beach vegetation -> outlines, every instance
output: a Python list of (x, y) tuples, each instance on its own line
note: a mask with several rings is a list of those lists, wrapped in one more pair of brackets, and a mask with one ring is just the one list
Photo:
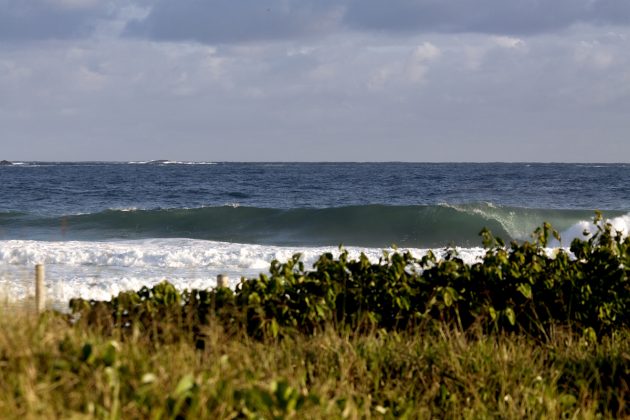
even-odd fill
[(331, 253), (322, 254), (311, 269), (305, 267), (298, 253), (286, 262), (272, 261), (269, 273), (252, 279), (243, 279), (234, 291), (227, 288), (177, 291), (168, 281), (136, 291), (124, 292), (106, 302), (75, 299), (69, 304), (81, 323), (128, 331), (138, 328), (143, 332), (157, 337), (163, 335), (154, 321), (175, 322), (197, 333), (202, 326), (216, 321), (229, 330), (245, 330), (252, 338), (275, 337), (296, 333), (312, 335), (330, 326), (341, 331), (409, 331), (445, 326), (461, 330), (480, 329), (484, 332), (513, 332), (544, 339), (556, 328), (567, 328), (576, 333), (599, 337), (630, 326), (630, 239), (617, 232), (598, 215), (595, 220), (595, 231), (583, 239), (575, 239), (568, 250), (560, 248), (553, 250), (547, 248), (550, 238), (559, 235), (547, 223), (534, 232), (532, 241), (513, 242), (508, 246), (485, 229), (481, 233), (486, 252), (481, 261), (467, 265), (452, 248), (440, 260), (431, 252), (418, 259), (408, 252), (385, 252), (378, 262), (371, 262), (364, 254), (353, 260), (343, 248), (337, 258)]
[(419, 259), (406, 252), (387, 252), (376, 262), (363, 255), (352, 260), (346, 251), (322, 254), (312, 268), (306, 268), (299, 254), (284, 262), (273, 261), (269, 273), (241, 281), (235, 289), (179, 290), (166, 281), (137, 291), (123, 292), (108, 301), (71, 300), (69, 313), (47, 312), (37, 317), (13, 311), (0, 317), (0, 411), (8, 417), (73, 418), (456, 418), (610, 418), (630, 416), (630, 333), (628, 313), (630, 306), (630, 241), (597, 216), (590, 236), (574, 240), (569, 249), (548, 249), (551, 238), (559, 236), (548, 223), (536, 230), (531, 241), (505, 243), (485, 229), (481, 234), (486, 251), (481, 261), (466, 265), (453, 248), (440, 260), (431, 252)]

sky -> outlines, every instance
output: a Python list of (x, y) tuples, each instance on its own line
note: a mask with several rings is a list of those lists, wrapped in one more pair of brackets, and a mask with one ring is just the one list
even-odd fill
[(162, 159), (206, 161), (490, 161), (630, 162), (630, 0), (53, 0), (0, 0), (0, 159), (61, 161)]

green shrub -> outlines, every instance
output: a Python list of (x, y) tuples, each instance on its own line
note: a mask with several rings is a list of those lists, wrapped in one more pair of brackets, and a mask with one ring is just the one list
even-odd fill
[(336, 259), (330, 252), (321, 255), (311, 271), (306, 269), (298, 253), (285, 263), (272, 261), (269, 275), (261, 274), (257, 279), (242, 279), (235, 291), (225, 288), (179, 292), (167, 282), (135, 292), (123, 292), (107, 303), (72, 299), (70, 306), (81, 322), (123, 332), (140, 331), (167, 340), (171, 339), (167, 325), (188, 331), (200, 346), (204, 345), (203, 326), (215, 321), (230, 331), (243, 331), (255, 338), (284, 336), (293, 333), (314, 334), (331, 324), (340, 331), (406, 330), (446, 324), (464, 330), (479, 328), (486, 331), (512, 331), (545, 338), (555, 327), (567, 327), (590, 337), (604, 335), (629, 326), (630, 292), (628, 273), (630, 266), (630, 240), (618, 233), (597, 214), (594, 221), (597, 229), (591, 237), (572, 241), (570, 252), (558, 248), (551, 256), (547, 247), (551, 235), (559, 239), (559, 234), (546, 223), (534, 232), (532, 242), (513, 242), (508, 246), (485, 229), (480, 233), (486, 252), (481, 262), (467, 265), (452, 248), (439, 261), (431, 251), (419, 260), (407, 252), (384, 253), (378, 262), (372, 264), (364, 254), (352, 261), (344, 249)]

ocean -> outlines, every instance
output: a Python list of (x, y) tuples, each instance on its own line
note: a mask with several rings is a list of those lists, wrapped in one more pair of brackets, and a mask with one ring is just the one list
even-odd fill
[(363, 252), (376, 261), (384, 250), (395, 246), (421, 256), (430, 248), (439, 254), (454, 246), (465, 261), (473, 262), (483, 254), (479, 232), (484, 226), (505, 240), (525, 240), (545, 220), (561, 232), (563, 241), (552, 246), (566, 246), (587, 227), (597, 209), (620, 230), (628, 231), (630, 224), (630, 164), (448, 163), (242, 163), (151, 161), (118, 163), (96, 162), (57, 163), (43, 162), (20, 162), (0, 167), (0, 293), (11, 299), (20, 299), (31, 294), (34, 264), (46, 264), (48, 297), (62, 303), (73, 297), (107, 299), (123, 290), (135, 289), (167, 279), (180, 288), (205, 288), (215, 286), (217, 274), (228, 274), (233, 287), (242, 276), (252, 277), (268, 270), (271, 259), (285, 260), (298, 251), (309, 265), (324, 251), (337, 252), (341, 244), (355, 256)]

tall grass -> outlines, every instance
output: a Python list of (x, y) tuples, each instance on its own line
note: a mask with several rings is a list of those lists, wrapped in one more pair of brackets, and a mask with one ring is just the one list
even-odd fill
[(65, 418), (78, 417), (123, 418), (227, 418), (242, 417), (281, 418), (444, 417), (563, 418), (620, 417), (629, 415), (630, 335), (626, 330), (598, 341), (591, 341), (566, 331), (556, 331), (548, 341), (542, 343), (522, 335), (467, 333), (445, 328), (431, 331), (399, 332), (374, 331), (362, 334), (343, 334), (330, 327), (312, 336), (296, 334), (279, 339), (255, 340), (243, 333), (225, 332), (216, 322), (205, 328), (206, 346), (199, 350), (189, 334), (172, 332), (169, 343), (157, 341), (138, 331), (130, 335), (102, 334), (78, 324), (74, 325), (64, 316), (49, 312), (40, 318), (16, 312), (0, 317), (0, 411), (5, 418)]

